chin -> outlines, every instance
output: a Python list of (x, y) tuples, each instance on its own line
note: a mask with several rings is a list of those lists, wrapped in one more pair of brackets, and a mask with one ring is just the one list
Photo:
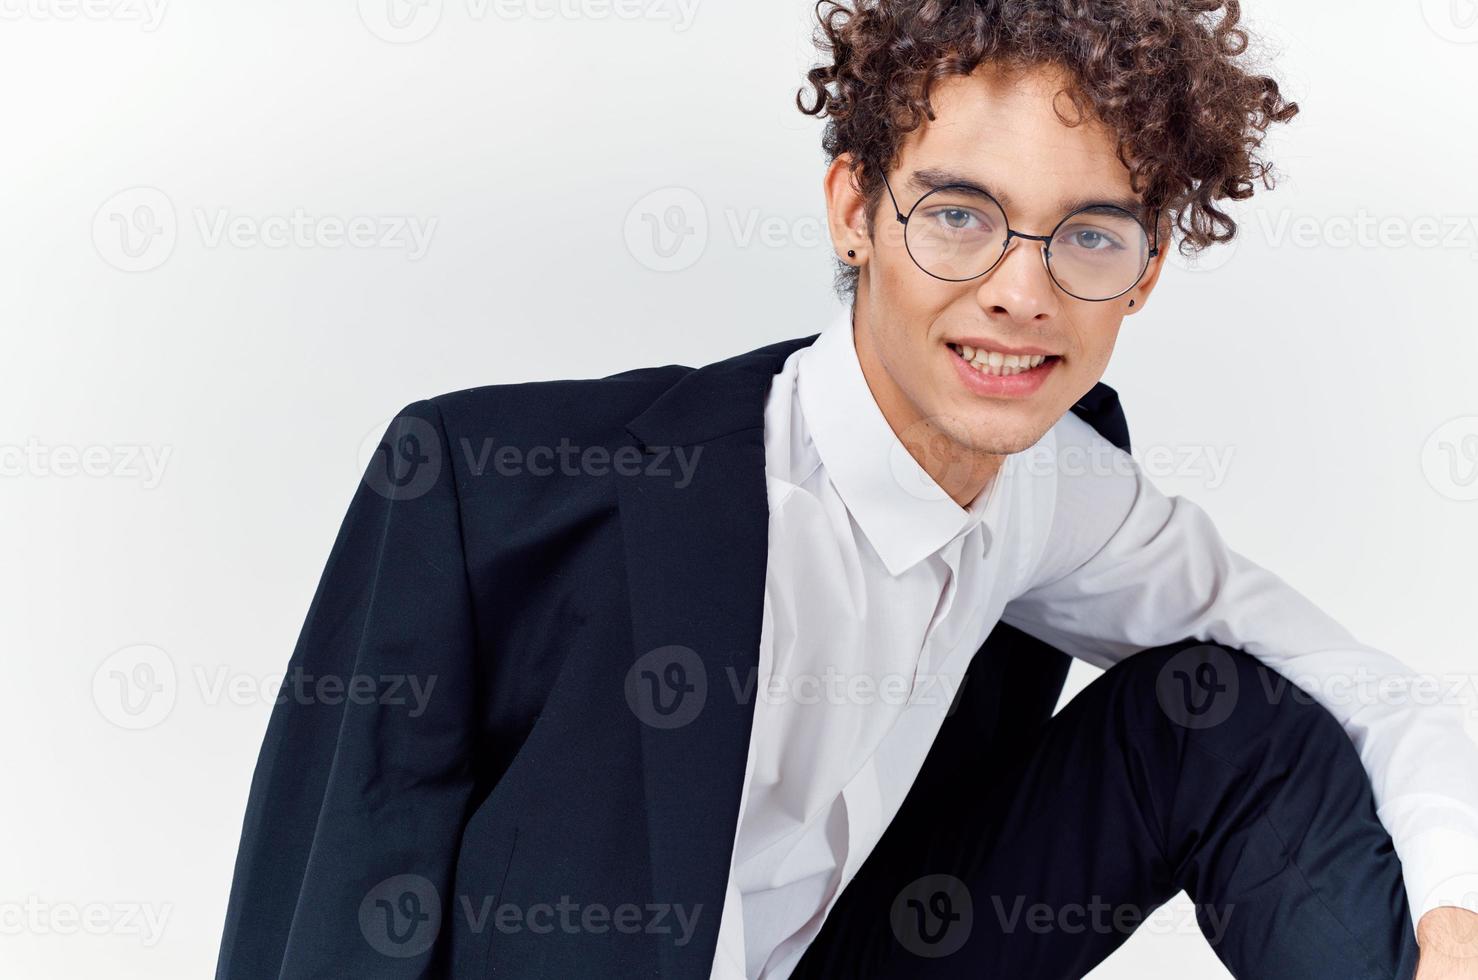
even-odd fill
[(1036, 444), (1051, 426), (1051, 421), (1019, 419), (1003, 420), (998, 413), (980, 413), (964, 425), (951, 426), (946, 432), (947, 436), (957, 444), (973, 452), (997, 455), (1007, 455), (1023, 451)]

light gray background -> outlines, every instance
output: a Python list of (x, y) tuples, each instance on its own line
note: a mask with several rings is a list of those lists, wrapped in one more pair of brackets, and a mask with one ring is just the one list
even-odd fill
[[(0, 971), (7, 977), (199, 978), (212, 972), (248, 783), (273, 694), (361, 467), (361, 444), (407, 401), (469, 385), (609, 373), (650, 363), (700, 363), (821, 328), (835, 306), (823, 218), (820, 124), (796, 112), (792, 97), (811, 58), (807, 2), (460, 0), (217, 3), (162, 0), (0, 0), (0, 222), (0, 323), (0, 549), (5, 806), (0, 807)], [(1284, 576), (1357, 633), (1422, 670), (1467, 680), (1475, 667), (1474, 556), (1478, 549), (1478, 192), (1475, 188), (1478, 9), (1471, 0), (1359, 0), (1341, 5), (1263, 0), (1250, 10), (1303, 114), (1272, 145), (1283, 184), (1242, 209), (1243, 237), (1193, 268), (1177, 261), (1144, 314), (1128, 321), (1106, 380), (1121, 392), (1138, 452), (1164, 490), (1196, 498), (1239, 550)], [(1183, 906), (1162, 913), (1094, 978), (1224, 976)], [(143, 664), (164, 688), (143, 715), (128, 715), (112, 682)], [(312, 223), (303, 240), (274, 238), (283, 217)], [(407, 217), (430, 236), (418, 244), (394, 233)], [(371, 243), (342, 240), (356, 218), (374, 233)]]

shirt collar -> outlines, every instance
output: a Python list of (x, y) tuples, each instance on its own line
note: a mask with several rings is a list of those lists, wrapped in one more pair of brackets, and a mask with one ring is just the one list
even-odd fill
[[(869, 388), (856, 353), (851, 309), (843, 309), (803, 354), (796, 370), (802, 418), (833, 487), (891, 575), (899, 575), (983, 521), (990, 527), (987, 513), (996, 511), (1000, 487), (1015, 456), (1010, 455), (986, 489), (966, 509), (959, 506), (914, 459), (888, 423)], [(982, 535), (981, 548), (989, 544)]]

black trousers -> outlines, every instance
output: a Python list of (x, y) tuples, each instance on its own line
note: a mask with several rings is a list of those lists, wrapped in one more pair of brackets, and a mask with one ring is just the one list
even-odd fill
[[(1369, 781), (1351, 741), (1331, 715), (1288, 681), (1240, 650), (1189, 640), (1141, 652), (1107, 670), (1057, 714), (1037, 724), (1024, 723), (1013, 682), (1037, 714), (1053, 678), (1015, 676), (1033, 641), (1019, 633), (978, 656), (960, 696), (977, 680), (974, 705), (957, 705), (945, 725), (979, 727), (979, 753), (928, 758), (919, 780), (958, 785), (958, 807), (940, 807), (934, 793), (913, 793), (848, 887), (799, 965), (794, 977), (957, 977), (1043, 980), (1080, 977), (1125, 941), (1152, 911), (1184, 888), (1194, 904), (1200, 929), (1233, 976), (1277, 980), (1409, 980), (1415, 971), (1416, 949), (1398, 858), (1375, 812)], [(1061, 655), (1043, 644), (1038, 656)]]

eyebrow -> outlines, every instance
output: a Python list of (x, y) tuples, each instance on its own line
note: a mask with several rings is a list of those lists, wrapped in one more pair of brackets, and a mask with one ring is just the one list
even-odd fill
[[(1009, 209), (1013, 207), (1010, 197), (1004, 193), (993, 191), (982, 182), (965, 175), (938, 168), (926, 168), (913, 171), (908, 182), (915, 188), (927, 192), (946, 186), (957, 187), (994, 198), (1003, 208)], [(1135, 196), (1088, 196), (1059, 202), (1060, 213), (1066, 215), (1086, 208), (1107, 206), (1119, 208), (1136, 215), (1143, 215), (1147, 206)]]

